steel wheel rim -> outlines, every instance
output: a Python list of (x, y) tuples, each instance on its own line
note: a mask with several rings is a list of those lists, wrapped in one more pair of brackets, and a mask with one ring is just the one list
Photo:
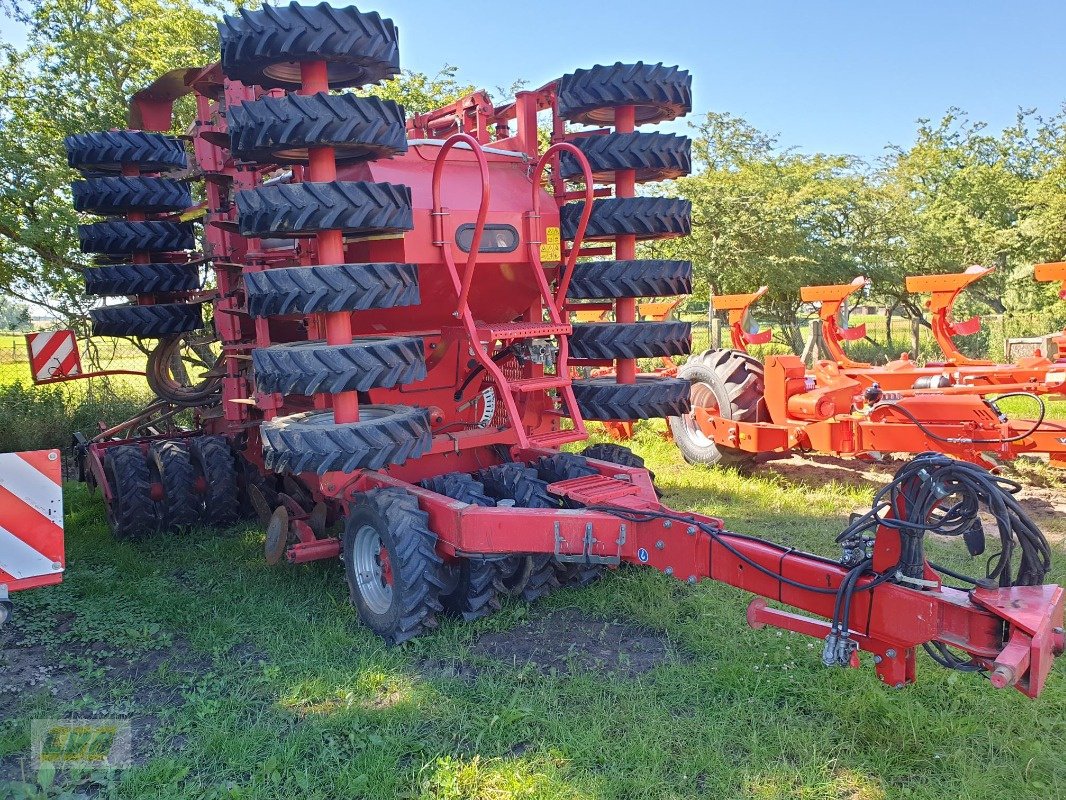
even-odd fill
[[(704, 408), (714, 412), (720, 412), (717, 398), (709, 384), (702, 382), (693, 382), (690, 387), (690, 400), (692, 408)], [(697, 422), (695, 413), (689, 413), (682, 417), (685, 431), (691, 441), (699, 447), (709, 447), (716, 446), (714, 440), (705, 434)]]
[(381, 559), (383, 544), (379, 533), (372, 525), (365, 525), (356, 532), (353, 557), (358, 591), (369, 610), (378, 615), (384, 615), (391, 608), (393, 597), (393, 587), (387, 583), (385, 571)]

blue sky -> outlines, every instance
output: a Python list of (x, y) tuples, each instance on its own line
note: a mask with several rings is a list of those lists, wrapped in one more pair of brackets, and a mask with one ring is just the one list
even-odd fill
[[(779, 134), (782, 143), (807, 151), (838, 152), (876, 159), (887, 143), (910, 143), (916, 118), (937, 117), (954, 105), (998, 129), (1012, 121), (1018, 107), (1035, 107), (1046, 116), (1055, 113), (1066, 99), (1066, 58), (1061, 40), (1066, 29), (1066, 1), (994, 2), (987, 0), (856, 2), (695, 2), (691, 0), (634, 0), (506, 2), (487, 3), (468, 0), (361, 0), (359, 6), (393, 18), (400, 28), (402, 66), (433, 73), (445, 62), (460, 67), (460, 79), (492, 90), (524, 77), (532, 88), (575, 68), (621, 60), (665, 61), (687, 68), (693, 73), (694, 115), (711, 109), (742, 116), (762, 130)], [(4, 41), (20, 42), (25, 34), (5, 18), (0, 25)]]

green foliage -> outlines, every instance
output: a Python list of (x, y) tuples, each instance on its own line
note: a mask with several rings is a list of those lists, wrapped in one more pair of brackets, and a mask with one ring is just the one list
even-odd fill
[(456, 78), (457, 68), (450, 65), (445, 65), (433, 76), (405, 69), (400, 75), (378, 86), (367, 87), (361, 94), (371, 95), (395, 101), (403, 105), (408, 118), (430, 111), (457, 100), (475, 91), (475, 87), (459, 83)]
[(15, 331), (28, 331), (32, 326), (29, 307), (24, 304), (15, 302), (0, 296), (0, 330)]

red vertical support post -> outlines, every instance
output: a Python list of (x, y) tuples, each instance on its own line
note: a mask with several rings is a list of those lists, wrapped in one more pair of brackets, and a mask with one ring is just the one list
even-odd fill
[[(140, 167), (136, 164), (123, 164), (121, 167), (121, 175), (124, 177), (139, 177), (141, 173)], [(151, 260), (149, 252), (139, 251), (131, 254), (131, 259), (134, 264), (148, 264)], [(132, 211), (127, 213), (127, 220), (132, 222), (143, 221), (146, 219), (146, 213), (138, 211)]]
[[(314, 182), (327, 182), (336, 180), (337, 175), (335, 153), (331, 146), (308, 148), (308, 180)], [(319, 231), (316, 236), (318, 263), (327, 265), (344, 263), (344, 251), (343, 232), (339, 230)], [(301, 95), (309, 95), (329, 91), (328, 72), (326, 61), (301, 62)], [(352, 343), (351, 312), (331, 312), (323, 315), (326, 343), (332, 345), (343, 345)], [(335, 421), (339, 423), (359, 421), (358, 393), (349, 391), (332, 395)]]
[[(615, 196), (619, 198), (631, 198), (635, 196), (635, 170), (619, 170), (615, 176)], [(626, 106), (615, 109), (614, 130), (619, 133), (632, 133), (635, 128), (635, 110), (633, 106)], [(632, 298), (618, 298), (615, 302), (615, 318), (618, 323), (636, 322), (636, 300)], [(615, 259), (620, 261), (635, 259), (636, 237), (632, 235), (617, 236), (615, 242)], [(621, 359), (616, 362), (617, 382), (625, 384), (636, 382), (636, 359)]]

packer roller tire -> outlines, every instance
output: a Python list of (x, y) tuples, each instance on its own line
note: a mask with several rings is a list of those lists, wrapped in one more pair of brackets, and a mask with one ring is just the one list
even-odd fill
[(359, 421), (337, 424), (332, 411), (313, 411), (300, 413), (264, 422), (260, 425), (266, 467), (277, 472), (314, 472), (320, 475), (328, 471), (353, 472), (360, 469), (379, 469), (422, 456), (430, 449), (432, 438), (428, 411), (423, 408), (400, 405), (362, 405), (359, 410)]
[(195, 264), (185, 263), (157, 263), (153, 264), (118, 264), (86, 268), (83, 272), (87, 294), (113, 297), (133, 295), (196, 291), (201, 286), (199, 270)]
[(268, 163), (307, 162), (309, 147), (333, 146), (337, 162), (387, 158), (407, 152), (404, 108), (395, 102), (374, 97), (361, 97), (350, 93), (334, 95), (321, 92), (311, 95), (290, 94), (279, 98), (269, 97), (229, 107), (228, 127), (232, 155), (246, 161)]
[[(614, 183), (618, 170), (634, 170), (636, 183), (642, 183), (672, 179), (688, 175), (691, 171), (691, 142), (687, 137), (655, 132), (634, 132), (576, 137), (569, 142), (579, 148), (589, 161), (594, 180), (601, 183)], [(583, 179), (583, 172), (577, 158), (567, 151), (561, 154), (561, 174), (564, 179)]]
[(334, 181), (330, 182), (308, 182), (259, 187), (238, 192), (236, 198), (240, 231), (243, 236), (294, 236), (326, 230), (340, 230), (346, 233), (392, 233), (410, 230), (413, 226), (410, 188), (402, 185), (361, 181)]
[(199, 510), (195, 490), (195, 476), (189, 448), (185, 442), (164, 440), (153, 442), (149, 447), (149, 462), (150, 470), (163, 486), (163, 498), (159, 508), (163, 530), (174, 532), (185, 530), (199, 522)]
[(64, 140), (69, 166), (87, 175), (119, 174), (124, 166), (136, 165), (144, 172), (164, 172), (186, 169), (189, 163), (183, 142), (177, 138), (159, 133), (134, 130), (116, 130), (84, 133), (69, 136)]
[(137, 252), (153, 252), (158, 253), (191, 250), (196, 246), (192, 223), (161, 221), (135, 221), (109, 220), (77, 226), (81, 252), (102, 254), (112, 256), (125, 256)]
[(417, 265), (402, 263), (368, 263), (281, 268), (245, 273), (244, 277), (249, 315), (260, 317), (293, 314), (305, 315), (320, 312), (357, 311), (416, 305), (420, 303)]
[[(536, 469), (520, 463), (505, 463), (479, 471), (478, 477), (483, 483), (487, 494), (497, 499), (498, 506), (500, 500), (511, 500), (515, 507), (526, 508), (559, 509), (561, 505), (560, 500), (547, 491), (548, 484), (539, 477)], [(497, 563), (497, 590), (502, 593), (520, 597), (530, 603), (546, 595), (559, 586), (555, 570), (553, 557), (543, 554), (514, 556)]]
[(638, 376), (633, 384), (619, 384), (614, 377), (574, 380), (572, 385), (580, 414), (584, 420), (607, 421), (619, 420), (623, 421), (671, 417), (688, 413), (690, 406), (688, 381), (672, 378), (662, 378), (655, 376)]
[[(622, 198), (596, 198), (584, 236), (584, 240), (601, 240), (623, 235), (632, 235), (639, 239), (658, 239), (689, 235), (691, 231), (691, 201), (667, 197), (644, 197)], [(561, 234), (564, 239), (573, 240), (584, 206), (584, 201), (564, 204), (561, 209)]]
[[(452, 561), (444, 563), (445, 585), (440, 598), (444, 613), (471, 621), (487, 616), (500, 609), (500, 605), (495, 585), (497, 576), (496, 559), (458, 557)], [(468, 474), (458, 472), (437, 476), (421, 481), (420, 486), (459, 502), (486, 507), (494, 506), (495, 502), (485, 494), (483, 485)]]
[(438, 627), (437, 615), (442, 609), (440, 596), (445, 584), (443, 559), (436, 549), (437, 537), (430, 528), (428, 514), (420, 509), (417, 498), (407, 491), (390, 487), (371, 490), (354, 496), (346, 519), (342, 545), (342, 556), (352, 604), (356, 607), (361, 621), (390, 644), (396, 645)]
[(196, 479), (203, 479), (204, 491), (196, 495), (200, 519), (203, 523), (217, 527), (227, 527), (235, 523), (239, 517), (240, 507), (237, 468), (234, 454), (226, 438), (218, 435), (193, 437), (188, 444)]
[[(766, 418), (764, 395), (764, 368), (760, 361), (749, 354), (730, 349), (710, 349), (692, 358), (678, 371), (678, 378), (689, 383), (692, 408), (710, 408), (724, 419), (741, 422), (756, 422)], [(691, 413), (671, 416), (669, 424), (672, 435), (686, 461), (693, 464), (716, 465), (745, 468), (755, 464), (755, 454), (719, 444), (712, 437), (703, 432)]]
[(625, 323), (612, 322), (574, 323), (570, 340), (570, 356), (579, 359), (625, 359), (648, 358), (688, 354), (691, 350), (691, 323), (672, 320)]
[(89, 310), (94, 335), (113, 336), (129, 336), (143, 338), (156, 338), (198, 330), (204, 327), (201, 303), (167, 304), (111, 306)]
[(596, 300), (621, 298), (664, 297), (690, 294), (692, 290), (692, 262), (677, 260), (625, 260), (621, 261), (600, 261), (578, 262), (574, 267), (567, 294), (569, 299), (592, 299)]
[(145, 453), (137, 445), (119, 445), (107, 449), (103, 459), (103, 469), (112, 496), (106, 507), (108, 520), (115, 538), (121, 540), (137, 538), (155, 532), (159, 526), (159, 504), (151, 496), (152, 477)]
[(423, 380), (426, 376), (423, 339), (411, 337), (356, 337), (350, 344), (329, 345), (321, 341), (309, 341), (281, 344), (252, 350), (252, 360), (258, 391), (308, 395), (322, 392), (333, 394), (346, 391), (367, 391), (374, 388), (390, 388)]
[(132, 212), (155, 213), (177, 212), (189, 208), (192, 204), (191, 190), (188, 182), (166, 178), (117, 176), (113, 177), (96, 177), (74, 182), (72, 186), (73, 206), (78, 211), (95, 213), (104, 216), (120, 215)]
[(595, 126), (614, 125), (616, 108), (634, 105), (635, 124), (654, 124), (674, 119), (690, 112), (692, 107), (691, 77), (688, 71), (659, 64), (623, 64), (619, 62), (612, 65), (597, 65), (565, 75), (559, 80), (556, 91), (560, 116), (570, 121)]
[(392, 20), (384, 19), (376, 12), (364, 13), (352, 6), (337, 8), (324, 3), (313, 6), (302, 6), (294, 2), (286, 6), (265, 6), (259, 10), (239, 9), (239, 15), (225, 15), (218, 25), (221, 42), (221, 69), (226, 76), (248, 85), (256, 84), (268, 88), (298, 89), (301, 85), (300, 62), (326, 61), (330, 88), (357, 87), (379, 82), (399, 73), (398, 34)]

